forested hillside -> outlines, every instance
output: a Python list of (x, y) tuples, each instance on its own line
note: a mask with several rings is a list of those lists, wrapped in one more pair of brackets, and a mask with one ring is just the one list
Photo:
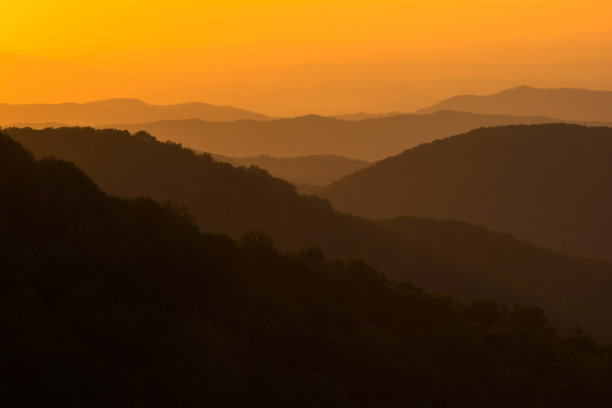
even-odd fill
[(35, 161), (19, 144), (0, 134), (0, 313), (3, 329), (0, 338), (0, 400), (4, 406), (126, 407), (211, 406), (251, 407), (268, 406), (303, 407), (456, 406), (459, 401), (472, 407), (579, 406), (604, 407), (612, 397), (611, 352), (579, 332), (561, 339), (538, 309), (508, 308), (494, 302), (461, 303), (450, 298), (430, 295), (407, 283), (394, 283), (362, 261), (328, 260), (315, 248), (288, 255), (276, 250), (267, 235), (253, 231), (237, 242), (226, 236), (202, 234), (184, 209), (143, 198), (126, 200), (105, 195), (73, 164), (53, 159)]
[(403, 215), (424, 217), (453, 218), (510, 233), (523, 240), (564, 252), (612, 260), (612, 128), (554, 124), (549, 125), (513, 126), (482, 129), (416, 147), (348, 176), (317, 192), (321, 197), (328, 198), (336, 209), (371, 218), (390, 218)]
[[(393, 279), (410, 281), (429, 290), (445, 292), (468, 298), (493, 298), (512, 304), (537, 305), (544, 308), (559, 328), (572, 329), (580, 325), (600, 339), (611, 339), (612, 299), (609, 294), (612, 283), (612, 265), (601, 261), (576, 258), (541, 249), (484, 229), (456, 222), (450, 227), (435, 220), (415, 220), (411, 223), (392, 226), (335, 212), (328, 202), (316, 197), (298, 195), (293, 186), (256, 168), (235, 168), (228, 164), (214, 161), (210, 156), (196, 154), (175, 144), (158, 142), (144, 132), (132, 135), (124, 131), (65, 128), (39, 131), (28, 129), (8, 129), (4, 130), (39, 156), (52, 155), (75, 162), (105, 191), (125, 197), (147, 196), (159, 200), (169, 199), (188, 207), (203, 231), (227, 233), (237, 238), (250, 229), (259, 229), (270, 233), (281, 248), (295, 250), (315, 244), (331, 257), (360, 258), (373, 264)], [(421, 230), (424, 236), (414, 235)]]

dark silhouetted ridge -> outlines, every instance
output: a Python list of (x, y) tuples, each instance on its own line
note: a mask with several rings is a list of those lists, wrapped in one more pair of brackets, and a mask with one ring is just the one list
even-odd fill
[[(612, 396), (610, 352), (579, 331), (566, 338), (560, 338), (539, 309), (509, 308), (492, 301), (461, 303), (450, 298), (430, 295), (412, 285), (394, 283), (362, 261), (328, 260), (316, 247), (293, 254), (280, 253), (267, 235), (252, 230), (238, 242), (224, 236), (201, 234), (184, 209), (143, 198), (128, 200), (107, 196), (73, 164), (52, 159), (35, 161), (20, 145), (0, 134), (0, 268), (0, 325), (0, 378), (2, 403), (7, 406), (225, 406), (360, 407), (383, 406), (454, 406), (459, 400), (473, 407), (545, 405), (563, 407), (579, 406), (605, 407)], [(165, 146), (180, 157), (180, 148)]]
[(466, 298), (493, 298), (508, 304), (536, 305), (544, 308), (558, 326), (564, 330), (580, 325), (598, 338), (611, 339), (612, 299), (609, 294), (612, 283), (612, 265), (601, 261), (577, 258), (538, 248), (501, 234), (460, 223), (447, 223), (434, 220), (404, 221), (391, 225), (336, 212), (327, 201), (311, 196), (299, 196), (290, 183), (272, 177), (265, 171), (258, 168), (234, 168), (229, 164), (217, 162), (208, 155), (197, 154), (174, 143), (160, 143), (144, 132), (132, 135), (126, 131), (66, 128), (37, 131), (28, 129), (5, 129), (10, 134), (38, 156), (52, 155), (75, 162), (106, 191), (125, 197), (148, 196), (158, 200), (170, 199), (188, 207), (203, 231), (227, 233), (237, 238), (252, 228), (269, 232), (282, 249), (296, 250), (315, 244), (332, 257), (360, 258), (372, 263), (391, 278), (412, 282), (429, 290), (446, 292)]
[(350, 175), (319, 191), (320, 196), (330, 199), (336, 209), (371, 218), (387, 218), (405, 215), (442, 218), (453, 218), (507, 232), (529, 242), (570, 253), (612, 259), (612, 129), (559, 124), (555, 125), (514, 126), (483, 129), (416, 147)]

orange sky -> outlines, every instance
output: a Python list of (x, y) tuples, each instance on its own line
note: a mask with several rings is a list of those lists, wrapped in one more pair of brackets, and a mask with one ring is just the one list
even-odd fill
[[(556, 86), (610, 86), (604, 74), (601, 81), (594, 81), (591, 70), (602, 71), (599, 61), (612, 59), (612, 2), (608, 0), (556, 1), (521, 0), (407, 1), (317, 1), (230, 1), (55, 0), (51, 1), (0, 0), (0, 101), (13, 103), (83, 101), (114, 96), (135, 97), (158, 103), (192, 100), (238, 105), (280, 114), (335, 110), (339, 113), (359, 108), (384, 109), (418, 104), (414, 95), (425, 94), (424, 100), (442, 97), (455, 90), (471, 89), (468, 83), (441, 86), (439, 81), (469, 77), (473, 68), (455, 71), (447, 63), (543, 64), (588, 61), (588, 67), (577, 70), (561, 68), (556, 82), (538, 70), (507, 74), (496, 83), (493, 77), (502, 75), (495, 70), (489, 79), (491, 89), (517, 82)], [(408, 79), (396, 67), (393, 74), (364, 67), (364, 63), (381, 62), (405, 63), (413, 61), (443, 64), (432, 70), (423, 68)], [(405, 102), (392, 104), (402, 95), (390, 95), (391, 82), (398, 81), (412, 90)], [(336, 85), (353, 79), (350, 93)], [(291, 66), (314, 63), (316, 72)], [(424, 81), (437, 81), (429, 91)], [(328, 99), (330, 107), (321, 105)]]

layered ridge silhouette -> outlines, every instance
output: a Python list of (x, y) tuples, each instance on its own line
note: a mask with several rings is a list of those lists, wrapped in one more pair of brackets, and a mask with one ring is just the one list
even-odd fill
[(334, 155), (320, 155), (289, 157), (272, 157), (267, 155), (252, 157), (236, 158), (213, 154), (211, 155), (215, 160), (229, 163), (235, 166), (241, 166), (245, 167), (256, 166), (266, 170), (273, 176), (286, 180), (295, 185), (318, 186), (326, 185), (371, 164), (370, 162)]
[(107, 123), (131, 123), (135, 121), (147, 121), (191, 119), (195, 118), (210, 121), (228, 121), (248, 119), (255, 120), (268, 120), (267, 116), (257, 113), (229, 106), (219, 106), (196, 102), (168, 105), (151, 105), (136, 99), (126, 99), (116, 98), (80, 104), (76, 103), (46, 104), (25, 104), (13, 105), (0, 103), (0, 124), (5, 126), (18, 123), (42, 124), (52, 122), (57, 122), (71, 125), (88, 126), (101, 125)]
[(543, 246), (570, 253), (612, 259), (612, 128), (557, 124), (546, 125), (514, 126), (481, 129), (416, 147), (350, 175), (318, 191), (319, 195), (330, 200), (336, 209), (371, 218), (386, 218), (404, 215), (457, 219), (510, 233), (521, 239)]
[(356, 121), (349, 121), (313, 115), (295, 118), (266, 121), (239, 121), (228, 123), (215, 123), (197, 120), (165, 121), (124, 125), (115, 124), (107, 126), (135, 132), (145, 130), (161, 140), (170, 140), (194, 149), (234, 157), (246, 157), (262, 155), (285, 157), (326, 154), (344, 156), (368, 161), (379, 160), (422, 143), (485, 126), (558, 122), (559, 120), (542, 117), (517, 117), (502, 115), (482, 115), (462, 112), (442, 111), (426, 115), (405, 115)]
[(546, 89), (521, 86), (514, 88), (508, 89), (498, 93), (480, 96), (474, 95), (460, 95), (439, 102), (430, 107), (419, 110), (415, 113), (426, 114), (447, 109), (458, 111), (486, 114), (501, 114), (523, 116), (547, 116), (565, 120), (584, 121), (612, 122), (612, 91), (602, 91), (568, 88), (554, 88)]
[(123, 197), (147, 196), (161, 200), (169, 198), (179, 204), (188, 206), (202, 231), (227, 233), (236, 237), (253, 228), (269, 232), (281, 248), (294, 250), (316, 244), (332, 257), (361, 258), (372, 263), (394, 279), (411, 281), (430, 290), (448, 292), (467, 298), (493, 298), (510, 304), (517, 303), (544, 307), (555, 323), (565, 330), (581, 325), (599, 338), (611, 339), (612, 333), (608, 323), (612, 317), (612, 300), (608, 294), (612, 284), (612, 265), (605, 262), (567, 256), (520, 242), (509, 236), (461, 223), (403, 218), (389, 224), (362, 219), (334, 211), (327, 201), (315, 197), (298, 195), (291, 184), (271, 176), (259, 168), (234, 168), (229, 164), (217, 162), (208, 155), (199, 154), (172, 143), (160, 143), (144, 132), (132, 135), (126, 131), (66, 128), (37, 131), (30, 129), (4, 129), (38, 156), (52, 155), (76, 162), (105, 190)]
[(536, 402), (559, 406), (604, 406), (612, 397), (609, 351), (580, 332), (561, 339), (539, 309), (507, 308), (493, 301), (460, 303), (450, 298), (430, 295), (409, 284), (392, 282), (362, 261), (327, 260), (316, 247), (293, 255), (277, 252), (267, 235), (253, 231), (237, 242), (226, 236), (202, 234), (184, 209), (143, 198), (127, 200), (106, 195), (73, 164), (53, 159), (36, 160), (14, 141), (0, 133), (0, 265), (3, 272), (0, 299), (3, 332), (0, 337), (2, 400), (7, 406), (232, 406), (355, 407), (405, 405), (448, 406), (462, 400), (474, 407), (488, 407), (502, 401), (505, 406), (529, 406)]

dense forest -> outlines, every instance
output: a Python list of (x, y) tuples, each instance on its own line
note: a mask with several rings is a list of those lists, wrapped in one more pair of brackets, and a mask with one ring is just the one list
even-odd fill
[(588, 127), (573, 125), (550, 124), (548, 125), (514, 126), (481, 129), (416, 147), (348, 176), (317, 192), (321, 197), (328, 198), (337, 209), (365, 217), (386, 218), (404, 215), (443, 218), (453, 218), (510, 233), (521, 239), (543, 246), (569, 253), (612, 259), (612, 128)]
[(317, 247), (293, 253), (278, 252), (267, 234), (251, 230), (238, 241), (222, 235), (202, 234), (186, 210), (169, 202), (161, 204), (146, 198), (122, 199), (106, 195), (72, 163), (49, 158), (37, 161), (18, 143), (0, 134), (0, 313), (3, 329), (0, 333), (0, 402), (3, 406), (126, 407), (254, 406), (335, 407), (362, 407), (396, 406), (443, 407), (606, 406), (612, 396), (612, 349), (598, 345), (580, 331), (560, 338), (538, 308), (507, 307), (491, 301), (460, 302), (449, 297), (431, 295), (408, 283), (395, 283), (362, 261), (326, 259)]
[(280, 249), (296, 251), (314, 244), (332, 257), (365, 259), (393, 279), (410, 281), (431, 291), (451, 293), (468, 299), (493, 298), (511, 305), (515, 303), (543, 307), (556, 325), (565, 330), (572, 330), (580, 325), (592, 335), (604, 340), (612, 340), (611, 316), (612, 304), (609, 289), (612, 285), (612, 265), (601, 261), (576, 258), (545, 250), (518, 241), (509, 236), (458, 222), (408, 218), (385, 222), (375, 222), (335, 212), (329, 203), (316, 197), (298, 195), (293, 186), (282, 180), (271, 177), (259, 168), (235, 168), (228, 164), (216, 162), (208, 155), (197, 154), (176, 144), (159, 142), (144, 132), (133, 134), (123, 131), (82, 128), (64, 128), (38, 131), (27, 129), (4, 129), (38, 156), (52, 155), (77, 163), (104, 191), (124, 197), (146, 196), (161, 201), (169, 198), (174, 202), (188, 207), (202, 231), (226, 233), (238, 238), (248, 230), (257, 229), (270, 233)]
[(560, 120), (543, 117), (523, 117), (503, 115), (487, 115), (448, 111), (422, 115), (401, 115), (354, 121), (314, 115), (265, 121), (246, 120), (230, 122), (216, 123), (199, 120), (169, 120), (146, 123), (112, 124), (105, 126), (128, 130), (133, 133), (144, 129), (160, 140), (169, 140), (197, 150), (233, 157), (246, 157), (262, 155), (285, 157), (326, 154), (334, 154), (369, 161), (380, 160), (422, 143), (468, 131), (480, 127), (513, 124), (531, 124), (556, 122)]

